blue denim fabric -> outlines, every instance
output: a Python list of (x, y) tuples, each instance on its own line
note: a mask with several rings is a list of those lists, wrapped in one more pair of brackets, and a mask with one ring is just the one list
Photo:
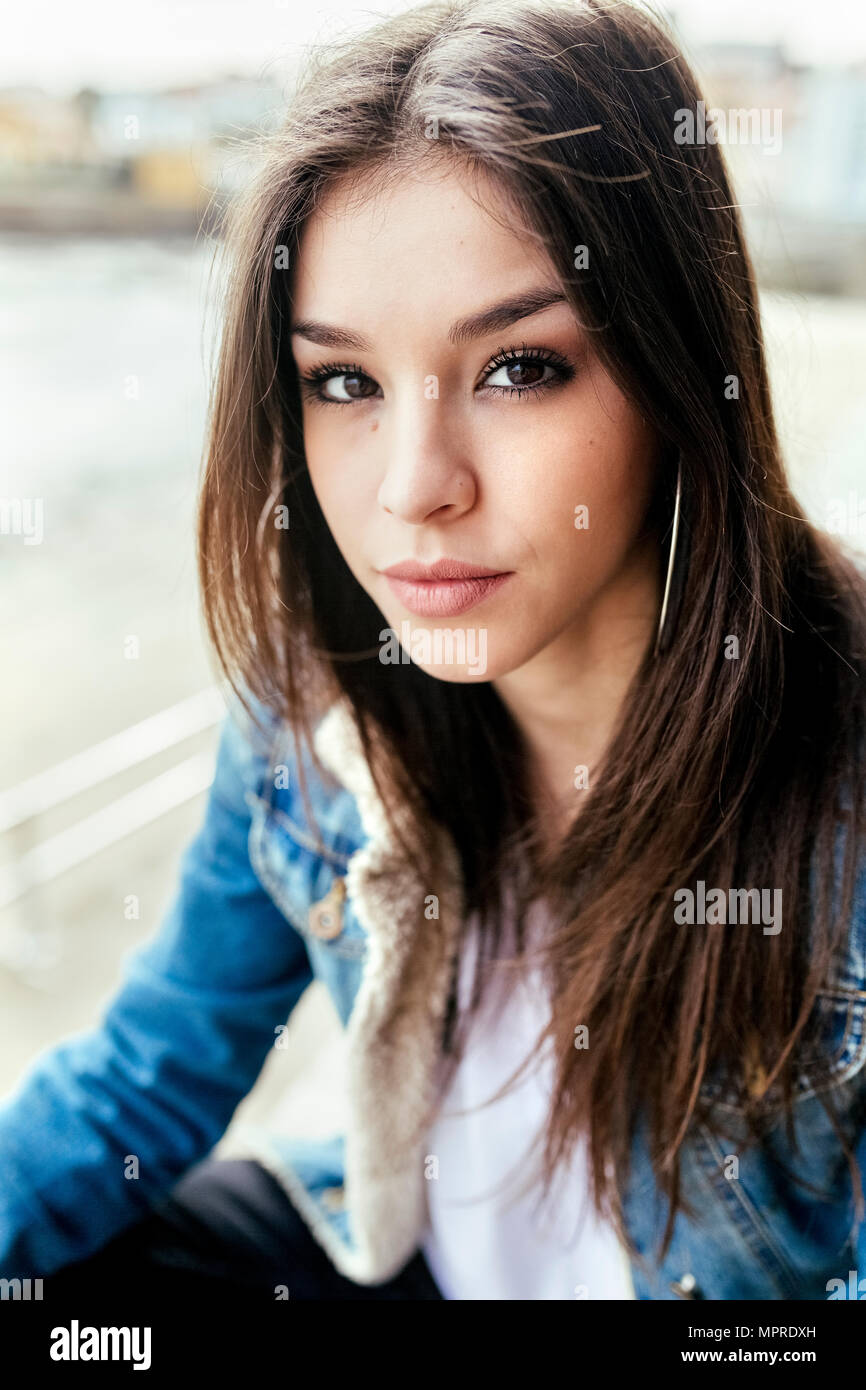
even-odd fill
[[(253, 872), (247, 849), (249, 814), (244, 791), (263, 766), (266, 748), (234, 719), (225, 720), (204, 824), (183, 855), (177, 892), (157, 936), (128, 955), (121, 987), (96, 1027), (41, 1053), (0, 1109), (0, 1278), (44, 1274), (94, 1251), (150, 1210), (191, 1165), (205, 1156), (222, 1136), (240, 1100), (252, 1088), (274, 1039), (275, 1020), (285, 1020), (313, 976), (303, 939), (291, 930)], [(138, 1177), (129, 1177), (128, 1155), (138, 1158)]]
[[(323, 846), (311, 836), (298, 792), (295, 736), (259, 708), (265, 728), (260, 732), (235, 708), (224, 722), (204, 824), (184, 853), (178, 890), (158, 935), (128, 956), (122, 985), (97, 1027), (42, 1053), (0, 1109), (0, 1278), (42, 1276), (89, 1255), (149, 1213), (187, 1169), (209, 1154), (259, 1074), (277, 1031), (312, 978), (325, 982), (342, 1022), (348, 1021), (364, 970), (367, 942), (349, 898), (344, 905), (342, 931), (331, 941), (310, 931), (307, 911), (324, 897), (366, 839), (355, 801), (347, 789), (324, 784), (307, 761), (312, 808)], [(855, 1229), (849, 1169), (816, 1089), (814, 1065), (802, 1069), (793, 1140), (780, 1122), (763, 1149), (740, 1152), (744, 1121), (732, 1096), (720, 1096), (725, 1125), (723, 1143), (701, 1129), (690, 1135), (684, 1153), (682, 1193), (694, 1212), (677, 1218), (672, 1246), (660, 1268), (654, 1250), (665, 1219), (642, 1128), (638, 1127), (624, 1213), (642, 1258), (631, 1265), (638, 1299), (826, 1299), (862, 1278), (866, 1298), (866, 1225)], [(845, 952), (817, 1003), (833, 1068), (831, 1093), (866, 1174), (866, 875), (863, 865)], [(303, 1212), (352, 1246), (351, 1213), (327, 1198), (344, 1181), (344, 1136), (317, 1141), (272, 1136), (273, 1165), (286, 1173)], [(138, 1158), (138, 1178), (126, 1177), (128, 1155)], [(816, 1192), (793, 1182), (785, 1167), (804, 1177)], [(731, 1155), (739, 1157), (739, 1176), (729, 1176)]]

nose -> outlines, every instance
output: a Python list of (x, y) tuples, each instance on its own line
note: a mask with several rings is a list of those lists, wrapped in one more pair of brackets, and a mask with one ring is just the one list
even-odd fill
[(475, 506), (477, 482), (466, 442), (469, 431), (461, 428), (459, 412), (453, 401), (426, 398), (423, 387), (410, 387), (405, 395), (380, 422), (378, 436), (384, 457), (384, 471), (376, 499), (386, 512), (411, 524), (420, 524), (434, 518), (439, 521), (455, 519)]

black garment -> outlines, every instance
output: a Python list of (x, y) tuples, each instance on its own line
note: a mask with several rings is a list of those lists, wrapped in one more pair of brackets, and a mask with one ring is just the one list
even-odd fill
[(154, 1211), (88, 1258), (66, 1266), (44, 1279), (45, 1298), (57, 1303), (71, 1298), (109, 1299), (118, 1293), (182, 1299), (190, 1295), (225, 1295), (243, 1302), (277, 1301), (276, 1286), (286, 1286), (289, 1300), (374, 1299), (442, 1299), (420, 1249), (397, 1276), (378, 1286), (360, 1286), (338, 1272), (274, 1177), (255, 1160), (209, 1157), (189, 1170)]

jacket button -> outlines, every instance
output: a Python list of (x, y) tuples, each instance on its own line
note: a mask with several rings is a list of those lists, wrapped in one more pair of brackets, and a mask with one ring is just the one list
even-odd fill
[(670, 1284), (671, 1290), (680, 1298), (691, 1300), (695, 1300), (700, 1299), (701, 1295), (696, 1283), (695, 1277), (690, 1273), (685, 1273), (679, 1281), (675, 1281)]
[(343, 905), (346, 894), (345, 878), (336, 878), (331, 888), (324, 898), (311, 906), (308, 916), (308, 923), (311, 933), (320, 939), (331, 940), (339, 936), (343, 929)]

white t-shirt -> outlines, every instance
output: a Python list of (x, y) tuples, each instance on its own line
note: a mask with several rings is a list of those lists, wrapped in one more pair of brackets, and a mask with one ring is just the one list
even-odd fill
[[(531, 1191), (519, 1195), (532, 1171), (539, 1172), (540, 1147), (532, 1145), (547, 1120), (553, 1077), (553, 1062), (549, 1048), (500, 1099), (479, 1109), (527, 1057), (549, 1017), (549, 1004), (539, 972), (522, 972), (518, 978), (491, 977), (472, 1025), (469, 1039), (428, 1136), (425, 1165), (429, 1222), (421, 1247), (437, 1285), (448, 1300), (519, 1300), (632, 1299), (634, 1295), (628, 1259), (611, 1225), (599, 1222), (588, 1199), (584, 1147), (580, 1145), (567, 1172), (558, 1171), (547, 1202), (537, 1178)], [(478, 945), (476, 921), (461, 961), (458, 990), (462, 1010), (468, 997)], [(530, 936), (544, 924), (534, 903), (527, 921)]]

